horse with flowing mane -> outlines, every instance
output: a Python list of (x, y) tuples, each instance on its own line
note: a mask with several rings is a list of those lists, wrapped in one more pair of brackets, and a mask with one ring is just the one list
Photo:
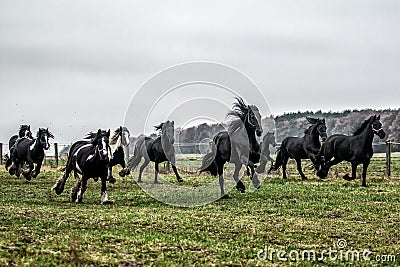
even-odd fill
[(362, 179), (362, 186), (366, 186), (366, 175), (370, 160), (373, 155), (373, 151), (372, 142), (375, 134), (382, 140), (386, 135), (383, 129), (380, 120), (380, 115), (378, 116), (374, 115), (364, 121), (360, 127), (354, 132), (352, 136), (348, 136), (340, 134), (336, 134), (329, 137), (324, 143), (318, 156), (321, 166), (317, 173), (320, 178), (326, 178), (330, 167), (344, 161), (350, 162), (352, 169), (352, 177), (347, 174), (342, 178), (349, 181), (356, 179), (356, 173), (358, 164), (363, 164)]
[[(119, 173), (119, 177), (123, 177), (130, 174), (130, 170), (127, 166), (125, 161), (125, 157), (124, 148), (125, 147), (129, 146), (130, 140), (130, 134), (128, 129), (124, 126), (120, 126), (112, 134), (109, 139), (109, 145), (111, 150), (110, 153), (110, 159), (109, 170), (107, 180), (111, 183), (115, 183), (116, 179), (112, 175), (112, 168), (117, 165), (120, 165), (123, 169)], [(96, 133), (91, 132), (84, 138), (88, 139), (92, 139), (96, 137)]]
[(63, 192), (65, 184), (71, 172), (73, 171), (82, 175), (80, 179), (78, 178), (76, 185), (72, 188), (71, 198), (73, 202), (80, 203), (83, 201), (83, 196), (87, 188), (87, 179), (100, 177), (102, 185), (101, 188), (101, 203), (106, 204), (113, 203), (113, 201), (108, 199), (108, 195), (106, 189), (106, 185), (109, 167), (109, 153), (110, 149), (109, 144), (110, 130), (107, 131), (99, 129), (96, 134), (91, 140), (90, 143), (86, 143), (82, 145), (72, 146), (75, 148), (70, 150), (70, 155), (67, 162), (64, 175), (59, 179), (56, 182), (52, 189), (59, 195)]
[(242, 98), (236, 97), (237, 102), (233, 104), (233, 108), (227, 115), (236, 118), (230, 124), (227, 131), (223, 131), (219, 133), (214, 137), (211, 152), (205, 155), (202, 162), (202, 165), (199, 169), (200, 172), (209, 172), (215, 176), (219, 175), (219, 180), (221, 197), (226, 197), (224, 189), (224, 179), (223, 175), (225, 163), (229, 162), (234, 164), (235, 168), (233, 176), (236, 183), (236, 187), (240, 193), (245, 193), (245, 187), (243, 183), (239, 178), (239, 173), (243, 164), (251, 169), (251, 179), (255, 188), (259, 189), (260, 185), (255, 169), (255, 164), (252, 160), (256, 161), (256, 157), (260, 158), (257, 154), (260, 150), (260, 145), (256, 137), (262, 135), (261, 116), (258, 109), (255, 105), (246, 105)]
[(321, 137), (323, 143), (327, 139), (325, 119), (318, 119), (306, 117), (307, 121), (312, 125), (305, 131), (304, 137), (288, 137), (284, 139), (278, 151), (275, 163), (271, 167), (268, 173), (269, 173), (273, 170), (278, 170), (282, 165), (283, 178), (286, 179), (287, 178), (286, 171), (286, 167), (287, 163), (290, 158), (295, 159), (297, 165), (297, 169), (303, 180), (308, 178), (304, 174), (302, 170), (301, 161), (303, 159), (310, 159), (317, 171), (319, 168), (319, 164), (317, 158), (319, 152), (321, 147), (321, 143), (319, 139)]
[[(16, 174), (17, 177), (19, 177), (22, 171), (23, 175), (27, 180), (31, 180), (31, 178), (36, 178), (40, 171), (43, 160), (45, 155), (44, 151), (50, 149), (49, 138), (54, 138), (53, 134), (48, 129), (39, 128), (36, 139), (22, 138), (17, 140), (14, 147), (12, 157), (12, 165), (9, 170), (10, 175)], [(22, 170), (22, 166), (25, 161), (30, 167), (26, 170)]]
[(173, 146), (174, 142), (174, 121), (169, 121), (169, 120), (156, 126), (155, 125), (155, 129), (161, 131), (161, 135), (154, 139), (147, 137), (143, 136), (139, 137), (135, 144), (134, 155), (129, 159), (128, 163), (128, 167), (133, 171), (140, 163), (142, 158), (144, 158), (144, 162), (140, 168), (139, 172), (138, 183), (142, 183), (142, 174), (144, 170), (150, 162), (150, 161), (155, 162), (155, 175), (154, 184), (158, 183), (159, 163), (166, 161), (170, 162), (178, 182), (183, 182), (183, 180), (180, 176), (177, 170), (176, 165), (175, 151)]

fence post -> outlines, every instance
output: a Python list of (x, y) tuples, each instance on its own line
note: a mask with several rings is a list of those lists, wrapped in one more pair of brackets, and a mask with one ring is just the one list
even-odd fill
[(54, 153), (55, 159), (55, 165), (57, 168), (59, 163), (58, 152), (58, 143), (54, 143), (54, 151), (55, 155)]
[(0, 143), (0, 165), (3, 165), (3, 143)]
[(125, 162), (128, 163), (130, 155), (129, 153), (130, 153), (129, 145), (125, 146), (124, 145), (125, 157)]
[(392, 144), (390, 140), (387, 140), (386, 143), (386, 177), (390, 177), (391, 175), (391, 156)]

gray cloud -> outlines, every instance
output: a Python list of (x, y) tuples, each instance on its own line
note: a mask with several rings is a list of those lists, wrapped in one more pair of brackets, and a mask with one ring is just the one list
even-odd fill
[(380, 1), (376, 0), (298, 1), (177, 1), (1, 1), (0, 6), (0, 77), (1, 103), (0, 112), (7, 115), (1, 125), (0, 140), (5, 141), (18, 127), (21, 122), (31, 123), (35, 127), (51, 124), (61, 141), (71, 141), (82, 136), (86, 131), (101, 127), (115, 127), (122, 122), (125, 110), (133, 93), (151, 75), (171, 65), (196, 60), (214, 61), (232, 66), (242, 71), (257, 83), (268, 99), (273, 113), (279, 113), (301, 110), (341, 110), (347, 108), (379, 108), (398, 107), (400, 80), (398, 73), (400, 66), (400, 38), (398, 31), (400, 24), (400, 4), (397, 0)]

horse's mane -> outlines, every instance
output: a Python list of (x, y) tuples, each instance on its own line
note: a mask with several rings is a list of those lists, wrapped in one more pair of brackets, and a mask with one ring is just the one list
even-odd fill
[(20, 125), (19, 131), (26, 129), (29, 129), (31, 127), (28, 125), (22, 124), (24, 125)]
[(87, 134), (86, 135), (84, 138), (85, 139), (91, 139), (90, 142), (92, 143), (96, 141), (94, 140), (98, 139), (96, 138), (102, 135), (106, 135), (107, 133), (107, 131), (103, 130), (101, 130), (101, 134), (99, 135), (97, 135), (97, 132), (90, 132)]
[(246, 105), (241, 97), (235, 97), (235, 98), (237, 101), (237, 103), (234, 103), (233, 106), (232, 110), (227, 114), (228, 118), (230, 116), (239, 118), (243, 123), (249, 111), (249, 106)]
[(159, 125), (154, 126), (155, 130), (162, 130), (162, 128), (164, 125), (164, 123), (160, 123)]
[(47, 129), (41, 128), (40, 127), (36, 134), (37, 138), (39, 138), (40, 134), (40, 132), (47, 132), (49, 136), (49, 138), (53, 138), (53, 139), (55, 138), (53, 134)]
[(117, 143), (119, 136), (122, 135), (122, 127), (118, 127), (113, 133), (110, 138), (109, 141), (110, 139), (110, 144), (113, 145), (116, 143)]
[(368, 125), (371, 121), (374, 116), (371, 116), (371, 117), (364, 121), (358, 129), (354, 131), (353, 136), (355, 136), (361, 134), (363, 131)]

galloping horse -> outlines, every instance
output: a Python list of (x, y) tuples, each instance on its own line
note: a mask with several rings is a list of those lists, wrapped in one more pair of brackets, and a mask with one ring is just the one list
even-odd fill
[(336, 134), (329, 137), (323, 145), (319, 154), (318, 157), (320, 159), (321, 167), (317, 174), (321, 178), (326, 178), (330, 167), (344, 161), (350, 162), (352, 167), (352, 174), (351, 178), (347, 173), (343, 178), (349, 181), (356, 179), (356, 172), (358, 164), (363, 164), (362, 181), (362, 186), (366, 186), (366, 173), (373, 153), (372, 142), (375, 133), (382, 140), (386, 135), (382, 127), (382, 123), (380, 121), (380, 116), (375, 115), (364, 121), (360, 127), (354, 132), (353, 136), (348, 136), (340, 134)]
[(15, 144), (18, 138), (24, 138), (33, 139), (32, 133), (30, 129), (30, 125), (21, 125), (19, 131), (18, 135), (13, 135), (9, 140), (9, 150), (10, 156), (7, 155), (7, 153), (4, 157), (4, 158), (6, 162), (5, 167), (7, 171), (8, 169), (8, 167), (11, 166), (12, 162), (12, 156)]
[[(43, 160), (45, 155), (44, 150), (50, 149), (49, 138), (54, 138), (53, 134), (48, 129), (39, 128), (36, 139), (22, 138), (16, 141), (12, 156), (13, 165), (10, 167), (9, 172), (11, 175), (16, 174), (17, 177), (19, 177), (22, 169), (22, 165), (25, 161), (29, 165), (29, 169), (27, 171), (23, 170), (23, 175), (27, 180), (31, 180), (31, 178), (36, 178), (40, 171)], [(33, 165), (36, 164), (36, 167)]]
[(246, 105), (241, 97), (236, 97), (237, 103), (234, 103), (233, 110), (228, 113), (228, 115), (237, 118), (230, 123), (227, 131), (223, 131), (219, 133), (214, 137), (213, 142), (212, 151), (204, 156), (201, 167), (199, 169), (200, 172), (208, 171), (215, 176), (219, 175), (219, 180), (221, 197), (225, 197), (223, 172), (225, 163), (229, 162), (235, 165), (234, 175), (233, 176), (236, 183), (236, 187), (240, 193), (245, 193), (245, 187), (243, 183), (239, 178), (239, 173), (243, 164), (251, 169), (251, 179), (255, 188), (259, 189), (260, 185), (255, 169), (255, 164), (252, 160), (257, 161), (257, 154), (260, 150), (260, 145), (257, 140), (256, 135), (260, 137), (262, 133), (261, 118), (258, 108), (253, 105)]
[(307, 121), (312, 125), (305, 131), (305, 135), (302, 137), (288, 137), (284, 139), (280, 148), (277, 155), (275, 164), (271, 167), (268, 173), (273, 170), (277, 170), (282, 165), (283, 177), (285, 179), (287, 178), (286, 171), (286, 166), (289, 158), (295, 159), (297, 165), (297, 169), (303, 180), (307, 179), (302, 170), (301, 163), (301, 159), (310, 159), (312, 162), (316, 170), (318, 170), (319, 166), (317, 158), (321, 146), (319, 138), (320, 136), (323, 142), (327, 139), (325, 119), (318, 119), (306, 117)]
[(71, 196), (73, 202), (80, 203), (83, 201), (83, 195), (87, 188), (87, 183), (88, 179), (93, 178), (100, 177), (102, 182), (101, 193), (101, 203), (104, 204), (112, 203), (113, 201), (109, 200), (106, 189), (109, 161), (109, 149), (110, 151), (109, 142), (110, 130), (106, 131), (99, 129), (95, 136), (90, 142), (80, 146), (76, 146), (70, 151), (64, 175), (60, 178), (52, 188), (58, 195), (62, 193), (66, 182), (71, 172), (74, 171), (82, 175), (82, 176), (77, 182), (72, 191)]
[[(126, 165), (125, 158), (124, 147), (128, 146), (130, 142), (130, 135), (129, 130), (125, 127), (121, 126), (116, 129), (109, 139), (111, 143), (109, 143), (111, 151), (110, 155), (110, 159), (109, 170), (107, 180), (111, 183), (115, 183), (116, 179), (112, 175), (112, 167), (117, 165), (121, 165), (123, 169), (119, 173), (119, 177), (123, 177), (130, 174), (130, 169)], [(96, 137), (96, 133), (91, 132), (85, 137), (92, 139)]]
[(183, 179), (179, 175), (176, 166), (175, 151), (173, 146), (174, 140), (174, 121), (167, 121), (155, 127), (156, 130), (161, 130), (161, 135), (155, 139), (148, 137), (143, 136), (138, 139), (135, 145), (134, 154), (128, 161), (128, 167), (133, 171), (139, 164), (143, 156), (145, 161), (140, 168), (139, 172), (138, 183), (142, 182), (142, 174), (144, 169), (151, 161), (155, 162), (155, 175), (154, 184), (158, 183), (159, 163), (166, 161), (170, 162), (178, 182), (183, 182)]

